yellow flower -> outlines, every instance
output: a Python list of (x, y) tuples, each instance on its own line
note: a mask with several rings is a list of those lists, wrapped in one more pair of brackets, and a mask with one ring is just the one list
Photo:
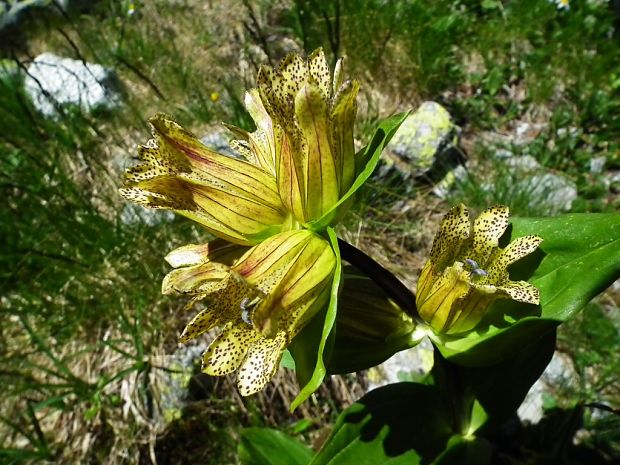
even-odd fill
[(208, 374), (219, 376), (237, 371), (237, 384), (242, 395), (250, 395), (264, 388), (276, 371), (284, 349), (305, 325), (328, 301), (337, 260), (330, 245), (325, 239), (307, 230), (296, 230), (278, 234), (251, 248), (238, 246), (221, 241), (214, 241), (208, 244), (184, 246), (170, 253), (166, 258), (171, 265), (178, 268), (165, 277), (162, 287), (163, 294), (182, 293), (194, 295), (189, 306), (206, 299), (208, 305), (190, 321), (181, 337), (181, 341), (186, 342), (217, 326), (222, 327), (222, 332), (211, 344), (203, 356), (203, 371)]
[[(328, 241), (307, 229), (307, 223), (332, 210), (353, 183), (356, 175), (353, 131), (358, 83), (354, 81), (343, 82), (338, 64), (333, 80), (322, 50), (317, 50), (306, 60), (291, 54), (274, 70), (262, 68), (258, 76), (259, 88), (245, 93), (245, 104), (256, 125), (254, 132), (227, 125), (236, 138), (230, 145), (244, 159), (237, 159), (214, 152), (169, 117), (160, 113), (150, 119), (153, 138), (138, 149), (141, 164), (127, 171), (121, 193), (127, 199), (147, 207), (173, 210), (201, 224), (219, 239), (208, 244), (185, 246), (172, 252), (166, 259), (176, 268), (164, 278), (162, 292), (192, 295), (189, 306), (208, 300), (208, 306), (187, 325), (180, 341), (187, 341), (219, 325), (223, 330), (203, 356), (203, 369), (207, 374), (221, 375), (237, 371), (240, 393), (247, 395), (262, 389), (275, 372), (283, 350), (313, 316), (327, 305), (338, 259)], [(344, 209), (339, 209), (321, 223), (324, 228)]]
[(288, 55), (275, 70), (268, 67), (261, 67), (258, 76), (258, 88), (264, 109), (274, 123), (271, 129), (275, 142), (276, 176), (281, 197), (286, 206), (300, 223), (307, 223), (320, 217), (331, 209), (352, 185), (356, 174), (353, 128), (356, 111), (356, 98), (359, 88), (358, 81), (343, 81), (341, 60), (337, 64), (333, 77), (322, 50), (318, 49), (306, 59), (294, 54)]
[(201, 224), (217, 236), (238, 244), (251, 245), (281, 231), (287, 215), (279, 195), (275, 178), (271, 173), (249, 161), (240, 160), (214, 152), (201, 143), (195, 136), (188, 132), (166, 115), (159, 114), (150, 119), (154, 138), (138, 148), (139, 158), (143, 163), (126, 171), (124, 187), (119, 190), (126, 199), (151, 208), (171, 209)]
[(498, 241), (508, 226), (509, 208), (504, 206), (497, 206), (486, 209), (476, 219), (472, 227), (467, 209), (462, 204), (451, 209), (444, 217), (431, 249), (431, 255), (424, 267), (418, 281), (416, 301), (418, 313), (435, 331), (448, 334), (461, 333), (473, 329), (480, 321), (491, 303), (497, 299), (506, 298), (532, 304), (539, 304), (539, 290), (525, 281), (510, 281), (507, 269), (509, 265), (534, 251), (542, 241), (540, 237), (531, 235), (517, 238), (504, 249), (498, 248)]
[(219, 93), (214, 91), (214, 92), (211, 93), (210, 96), (211, 101), (215, 103), (216, 102), (219, 100), (220, 96), (220, 94)]

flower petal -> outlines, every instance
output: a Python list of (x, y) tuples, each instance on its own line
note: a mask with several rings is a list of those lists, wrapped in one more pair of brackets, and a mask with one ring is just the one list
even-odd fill
[(248, 142), (250, 146), (250, 152), (255, 158), (255, 164), (257, 164), (275, 177), (275, 164), (281, 150), (283, 133), (276, 126), (275, 128), (272, 120), (265, 107), (260, 97), (259, 91), (255, 88), (245, 93), (245, 105), (256, 125), (257, 129), (253, 133), (248, 133), (238, 128), (231, 126), (226, 126), (236, 134)]
[(216, 235), (236, 243), (248, 245), (259, 241), (263, 238), (278, 231), (286, 215), (285, 209), (279, 195), (274, 177), (257, 166), (219, 154), (210, 150), (188, 132), (168, 117), (160, 114), (151, 119), (155, 139), (139, 149), (139, 155), (143, 164), (127, 171), (121, 194), (130, 200), (148, 207), (171, 209), (200, 223)]
[(498, 205), (487, 209), (480, 213), (474, 222), (473, 231), (473, 242), (471, 248), (471, 254), (468, 258), (475, 260), (480, 267), (486, 268), (493, 253), (497, 249), (499, 239), (503, 234), (508, 226), (509, 210), (507, 206)]
[(207, 350), (203, 355), (202, 371), (207, 374), (215, 376), (220, 376), (231, 373), (239, 368), (247, 354), (249, 346), (262, 338), (260, 334), (249, 326), (239, 326), (228, 323), (225, 327), (223, 332), (210, 344)]
[(533, 285), (524, 281), (510, 281), (500, 286), (496, 286), (498, 290), (514, 300), (521, 302), (539, 305), (540, 301), (540, 291)]
[(298, 154), (302, 159), (306, 182), (305, 201), (305, 217), (297, 219), (306, 222), (319, 217), (338, 201), (340, 194), (339, 183), (335, 160), (330, 141), (330, 125), (327, 102), (316, 84), (311, 80), (301, 87), (295, 98), (295, 113), (304, 139), (303, 152)]
[(174, 293), (189, 294), (209, 294), (218, 291), (221, 287), (221, 282), (229, 275), (229, 267), (219, 263), (208, 263), (180, 268), (172, 271), (165, 276), (162, 282), (162, 294), (166, 295)]
[(306, 182), (303, 159), (299, 155), (304, 152), (304, 144), (300, 132), (286, 135), (282, 142), (282, 148), (276, 161), (277, 183), (281, 198), (288, 211), (292, 212), (296, 219), (300, 221), (304, 221), (306, 200)]
[(497, 284), (501, 284), (508, 280), (508, 274), (507, 267), (513, 263), (533, 252), (540, 244), (543, 240), (540, 236), (529, 235), (517, 238), (508, 244), (506, 248), (500, 251), (489, 267), (488, 271), (489, 275), (489, 281)]
[(353, 134), (354, 125), (357, 108), (356, 100), (359, 89), (359, 83), (356, 81), (347, 81), (334, 96), (331, 112), (331, 136), (336, 165), (336, 171), (339, 178), (340, 196), (343, 196), (349, 189), (354, 181), (356, 172), (354, 139)]
[(247, 354), (239, 369), (237, 377), (237, 385), (242, 396), (247, 396), (255, 393), (263, 389), (273, 376), (278, 368), (281, 357), (287, 343), (287, 339), (284, 332), (279, 332), (275, 338), (271, 339), (263, 337), (252, 343), (247, 352)]
[(235, 260), (247, 249), (239, 245), (230, 243), (220, 239), (216, 239), (207, 243), (198, 245), (191, 244), (183, 246), (172, 251), (164, 258), (172, 267), (176, 268), (184, 266), (196, 265), (212, 261), (216, 261), (228, 265), (232, 265)]
[(308, 57), (308, 68), (310, 77), (312, 78), (317, 85), (324, 99), (328, 99), (331, 92), (331, 75), (329, 66), (322, 48), (318, 48), (311, 53)]
[(269, 337), (273, 337), (278, 331), (284, 330), (291, 338), (299, 332), (305, 325), (327, 302), (336, 264), (336, 257), (329, 243), (321, 237), (314, 235), (310, 235), (301, 252), (291, 260), (292, 265), (281, 278), (277, 286), (268, 293), (266, 298), (256, 309), (253, 316), (254, 325), (264, 334)]
[(444, 216), (440, 225), (440, 229), (434, 239), (430, 254), (430, 260), (435, 268), (439, 271), (441, 271), (452, 262), (459, 253), (464, 241), (469, 238), (471, 226), (469, 218), (469, 213), (466, 207), (462, 203), (450, 209), (448, 213)]
[(455, 317), (453, 307), (458, 311), (458, 301), (467, 295), (470, 290), (470, 285), (468, 281), (468, 274), (464, 271), (462, 265), (458, 263), (445, 269), (443, 273), (434, 281), (431, 289), (423, 300), (416, 300), (418, 312), (422, 318), (426, 321), (436, 330), (442, 332), (449, 329)]
[(235, 272), (231, 270), (226, 278), (222, 280), (221, 284), (217, 290), (208, 296), (210, 301), (207, 308), (198, 314), (188, 323), (180, 337), (180, 342), (186, 342), (201, 335), (215, 326), (222, 325), (227, 322), (233, 322), (243, 325), (247, 324), (242, 320), (242, 301), (245, 299), (252, 299), (263, 296), (259, 290), (252, 286)]

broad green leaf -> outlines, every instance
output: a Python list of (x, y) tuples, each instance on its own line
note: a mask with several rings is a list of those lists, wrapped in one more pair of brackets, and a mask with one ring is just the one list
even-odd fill
[(314, 452), (308, 447), (282, 432), (277, 430), (266, 428), (248, 428), (241, 431), (241, 441), (238, 448), (239, 459), (243, 465), (305, 465), (309, 464)]
[(496, 363), (533, 341), (543, 336), (559, 324), (578, 313), (591, 299), (620, 277), (620, 214), (570, 214), (547, 218), (513, 218), (510, 239), (532, 234), (541, 236), (544, 240), (537, 252), (517, 263), (511, 269), (512, 279), (525, 279), (540, 289), (540, 307), (501, 300), (496, 303), (478, 329), (463, 337), (434, 336), (434, 341), (445, 356), (456, 362), (472, 366)]
[(444, 358), (440, 351), (436, 350), (432, 375), (437, 387), (452, 406), (456, 421), (458, 433), (468, 437), (484, 433), (502, 425), (520, 406), (531, 387), (541, 375), (552, 358), (555, 347), (555, 331), (552, 331), (542, 338), (531, 341), (529, 345), (523, 346), (510, 357), (497, 364), (487, 366), (471, 367), (458, 365)]
[(374, 171), (378, 163), (381, 154), (384, 148), (389, 142), (396, 131), (409, 114), (409, 112), (394, 115), (382, 121), (375, 133), (370, 143), (356, 155), (358, 167), (357, 170), (358, 174), (350, 189), (339, 200), (336, 204), (319, 218), (306, 224), (305, 227), (314, 231), (322, 231), (336, 219), (342, 216), (338, 209), (348, 207), (353, 196), (357, 191), (370, 177)]
[(310, 465), (411, 465), (427, 463), (442, 453), (449, 439), (453, 434), (448, 406), (442, 399), (436, 387), (413, 383), (396, 383), (372, 391), (343, 412), (339, 417), (332, 433), (323, 447), (312, 461)]
[(330, 374), (349, 373), (370, 368), (379, 364), (398, 352), (414, 346), (420, 342), (412, 337), (415, 326), (414, 320), (392, 301), (384, 289), (352, 265), (344, 265), (335, 332), (334, 345), (327, 369)]
[(326, 348), (336, 319), (339, 287), (342, 273), (342, 266), (337, 237), (333, 228), (327, 227), (327, 233), (336, 257), (336, 265), (329, 304), (325, 312), (316, 315), (312, 322), (295, 338), (289, 348), (295, 361), (298, 383), (303, 386), (298, 395), (291, 404), (290, 409), (294, 410), (314, 392), (318, 389), (326, 374), (325, 358), (329, 356), (329, 352)]

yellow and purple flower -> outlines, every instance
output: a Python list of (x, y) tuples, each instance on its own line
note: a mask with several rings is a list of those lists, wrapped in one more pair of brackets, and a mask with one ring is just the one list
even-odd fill
[(249, 395), (263, 388), (273, 375), (285, 348), (314, 315), (327, 305), (336, 268), (337, 257), (329, 242), (316, 231), (309, 230), (305, 224), (331, 211), (353, 183), (356, 173), (353, 132), (358, 84), (353, 81), (343, 82), (340, 61), (333, 78), (322, 50), (316, 50), (307, 60), (297, 55), (287, 56), (275, 70), (264, 67), (259, 72), (259, 87), (246, 93), (245, 104), (256, 125), (256, 131), (250, 132), (228, 125), (235, 138), (230, 144), (244, 159), (237, 159), (220, 154), (208, 148), (168, 116), (159, 114), (150, 119), (153, 138), (137, 150), (141, 164), (127, 171), (121, 193), (126, 199), (150, 208), (170, 209), (199, 223), (219, 239), (206, 244), (184, 246), (170, 253), (166, 259), (177, 269), (165, 276), (162, 292), (191, 295), (189, 307), (206, 302), (206, 307), (190, 321), (181, 337), (182, 343), (220, 326), (223, 332), (211, 343), (203, 358), (203, 371), (213, 375), (222, 375), (237, 371), (238, 388), (243, 395)]

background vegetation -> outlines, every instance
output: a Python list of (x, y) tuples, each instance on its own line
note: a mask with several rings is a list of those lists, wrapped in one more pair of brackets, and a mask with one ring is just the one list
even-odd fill
[[(332, 59), (345, 54), (349, 73), (362, 81), (357, 137), (362, 145), (379, 119), (431, 99), (443, 104), (461, 127), (469, 176), (457, 182), (446, 198), (435, 197), (429, 187), (390, 186), (377, 179), (368, 187), (340, 233), (413, 285), (429, 246), (438, 218), (452, 204), (463, 201), (477, 211), (495, 202), (509, 203), (514, 215), (550, 214), (533, 185), (514, 190), (515, 175), (496, 159), (498, 137), (514, 157), (531, 156), (543, 166), (572, 180), (579, 191), (571, 211), (618, 211), (620, 204), (620, 56), (618, 19), (606, 1), (573, 2), (567, 11), (548, 1), (353, 0), (349, 1), (295, 0), (226, 1), (156, 0), (139, 2), (100, 0), (85, 8), (34, 10), (2, 37), (0, 84), (0, 299), (0, 418), (0, 462), (14, 464), (41, 462), (108, 464), (236, 463), (237, 431), (244, 426), (279, 426), (318, 446), (333, 415), (360, 396), (367, 384), (364, 375), (331, 378), (312, 401), (290, 416), (286, 409), (296, 390), (290, 373), (283, 370), (263, 394), (241, 400), (228, 379), (207, 379), (180, 361), (176, 338), (190, 316), (182, 312), (182, 299), (160, 297), (160, 282), (167, 269), (162, 256), (177, 245), (207, 240), (204, 231), (183, 219), (144, 213), (125, 204), (117, 193), (124, 167), (132, 163), (136, 145), (150, 138), (145, 118), (157, 111), (166, 111), (199, 135), (208, 134), (220, 120), (249, 128), (251, 123), (242, 105), (244, 89), (253, 85), (258, 64), (274, 64), (288, 52), (323, 47)], [(573, 361), (578, 382), (557, 389), (548, 408), (605, 402), (620, 406), (620, 288), (608, 290), (576, 320), (561, 327), (560, 347)], [(54, 120), (39, 114), (23, 90), (23, 74), (33, 57), (45, 51), (106, 66), (115, 70), (124, 105), (114, 110), (85, 113), (65, 106)], [(617, 418), (590, 408), (581, 439), (620, 457), (620, 426)], [(525, 122), (535, 133), (524, 142), (517, 140), (517, 128)], [(604, 157), (603, 171), (591, 170), (591, 159)], [(169, 401), (185, 395), (185, 403)]]

